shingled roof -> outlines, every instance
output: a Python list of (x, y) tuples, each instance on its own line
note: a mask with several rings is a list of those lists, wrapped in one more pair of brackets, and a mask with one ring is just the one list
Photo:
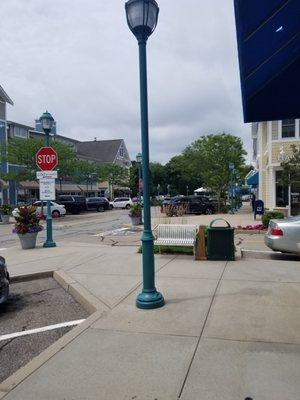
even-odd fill
[(86, 158), (102, 163), (113, 163), (115, 159), (119, 149), (123, 141), (122, 139), (118, 139), (114, 140), (107, 140), (95, 141), (79, 142), (76, 144), (77, 150), (77, 154)]
[(4, 90), (0, 84), (0, 98), (1, 100), (6, 102), (12, 105), (13, 105), (13, 102)]

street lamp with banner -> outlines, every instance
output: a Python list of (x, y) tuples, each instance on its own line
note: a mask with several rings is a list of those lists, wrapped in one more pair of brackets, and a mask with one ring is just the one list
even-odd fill
[(143, 309), (151, 309), (160, 307), (164, 305), (164, 299), (161, 293), (156, 290), (155, 285), (154, 252), (154, 247), (153, 243), (154, 239), (151, 228), (150, 188), (149, 159), (149, 144), (148, 121), (147, 73), (146, 54), (146, 45), (148, 37), (153, 33), (156, 27), (158, 18), (159, 10), (158, 3), (154, 0), (128, 0), (125, 5), (128, 26), (137, 39), (139, 47), (140, 90), (141, 126), (142, 154), (143, 192), (144, 216), (144, 230), (142, 236), (143, 274), (143, 288), (136, 300), (137, 307)]

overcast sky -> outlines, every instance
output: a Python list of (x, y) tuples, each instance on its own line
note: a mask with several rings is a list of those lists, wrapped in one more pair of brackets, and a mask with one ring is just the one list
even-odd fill
[[(123, 0), (1, 0), (0, 5), (1, 22), (0, 27), (1, 54), (0, 73), (0, 83), (15, 103), (14, 107), (8, 106), (8, 119), (29, 125), (47, 109), (52, 113), (57, 122), (60, 134), (82, 140), (124, 138), (132, 159), (140, 150), (138, 64), (138, 48), (136, 40), (127, 27)], [(246, 150), (250, 151), (250, 125), (243, 124), (234, 20), (233, 0), (159, 0), (160, 12), (157, 29), (148, 41), (148, 72), (150, 137), (151, 161), (166, 162), (174, 155), (179, 153), (188, 145), (202, 135), (225, 131), (242, 137)]]

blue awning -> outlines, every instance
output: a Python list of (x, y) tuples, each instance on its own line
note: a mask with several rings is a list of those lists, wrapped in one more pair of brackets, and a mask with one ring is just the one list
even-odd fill
[(270, 120), (292, 119), (300, 117), (300, 81), (299, 77), (300, 63), (300, 0), (274, 0), (270, 1), (252, 0), (235, 0), (235, 10), (238, 46), (244, 117), (245, 122), (265, 121)]
[(258, 171), (255, 173), (250, 177), (246, 180), (246, 184), (249, 186), (258, 186), (259, 180), (259, 173)]

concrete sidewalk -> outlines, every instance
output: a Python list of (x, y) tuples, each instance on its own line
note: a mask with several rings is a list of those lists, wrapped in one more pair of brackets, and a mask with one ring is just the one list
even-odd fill
[(26, 366), (0, 385), (0, 398), (7, 400), (54, 400), (156, 400), (243, 400), (248, 396), (256, 400), (288, 400), (300, 398), (300, 268), (298, 262), (289, 262), (262, 260), (242, 260), (234, 262), (198, 262), (187, 256), (156, 255), (157, 287), (164, 295), (167, 304), (162, 308), (155, 310), (138, 310), (135, 306), (136, 295), (141, 289), (141, 257), (137, 252), (136, 246), (115, 246), (62, 242), (57, 249), (38, 249), (23, 251), (18, 248), (7, 249), (3, 253), (7, 260), (11, 274), (15, 276), (33, 273), (55, 271), (55, 277), (65, 288), (87, 306), (92, 315), (81, 325), (74, 329)]

